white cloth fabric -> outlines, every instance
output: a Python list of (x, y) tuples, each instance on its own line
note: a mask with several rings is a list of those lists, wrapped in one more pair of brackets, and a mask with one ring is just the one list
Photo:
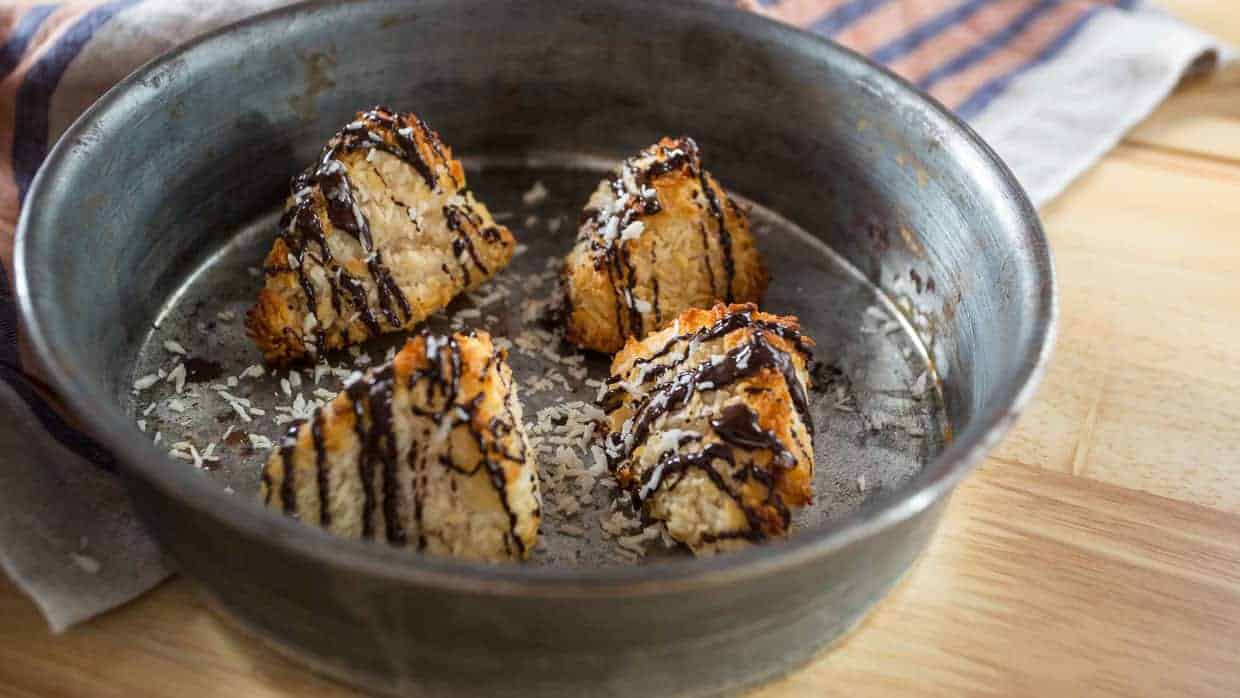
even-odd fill
[(1105, 14), (1097, 17), (1057, 59), (1019, 77), (970, 124), (1007, 163), (1034, 202), (1040, 205), (1059, 195), (1068, 185), (1118, 143), (1129, 130), (1148, 116), (1171, 92), (1189, 70), (1204, 70), (1233, 58), (1233, 52), (1214, 39), (1152, 7), (1146, 12)]

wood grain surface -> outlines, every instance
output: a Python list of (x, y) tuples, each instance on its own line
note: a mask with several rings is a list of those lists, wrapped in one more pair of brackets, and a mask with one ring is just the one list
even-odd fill
[[(1240, 68), (1189, 81), (1094, 169), (1042, 213), (1055, 250), (1062, 291), (1062, 326), (1050, 372), (1031, 410), (982, 468), (961, 487), (931, 548), (898, 590), (832, 653), (756, 694), (764, 698), (811, 696), (1240, 696), (1240, 241)], [(351, 690), (311, 676), (232, 630), (208, 612), (184, 581), (173, 580), (136, 602), (60, 636), (51, 636), (34, 606), (0, 576), (0, 696), (354, 696)], [(1240, 45), (1240, 3), (1220, 0), (1177, 0), (1162, 2), (1186, 20)]]

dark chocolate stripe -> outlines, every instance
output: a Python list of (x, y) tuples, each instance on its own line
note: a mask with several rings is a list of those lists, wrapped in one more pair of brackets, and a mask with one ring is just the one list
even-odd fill
[(750, 450), (759, 450), (763, 449), (771, 451), (773, 456), (773, 464), (785, 468), (792, 468), (796, 466), (796, 459), (792, 454), (773, 432), (761, 428), (758, 422), (758, 415), (745, 403), (734, 403), (723, 408), (719, 415), (711, 419), (710, 423), (715, 432), (726, 442), (734, 446)]
[[(293, 180), (293, 196), (317, 185), (322, 194), (329, 218), (333, 226), (348, 233), (358, 240), (366, 257), (367, 268), (376, 286), (380, 308), (391, 326), (400, 328), (412, 314), (410, 304), (374, 246), (369, 224), (356, 202), (345, 166), (337, 159), (341, 153), (359, 150), (382, 150), (411, 165), (425, 180), (429, 188), (436, 189), (436, 179), (430, 164), (423, 158), (411, 126), (401, 126), (402, 120), (413, 122), (433, 151), (442, 159), (446, 160), (441, 144), (425, 124), (412, 115), (400, 117), (381, 107), (375, 107), (345, 127), (325, 148), (316, 164)], [(314, 210), (315, 196), (302, 194), (281, 221), (286, 241), (298, 258), (299, 283), (307, 298), (308, 312), (317, 316), (316, 295), (305, 268), (306, 240), (315, 241), (321, 250), (320, 263), (327, 272), (333, 307), (340, 317), (342, 290), (348, 292), (350, 300), (371, 334), (380, 334), (379, 324), (369, 306), (364, 285), (335, 262), (328, 247), (325, 234)], [(324, 342), (324, 329), (319, 322), (317, 342), (321, 349)]]
[(456, 234), (453, 244), (454, 255), (464, 273), (466, 287), (470, 285), (471, 276), (469, 267), (463, 258), (462, 253), (467, 252), (472, 263), (485, 275), (490, 273), (481, 260), (468, 230), (462, 223), (462, 217), (477, 231), (477, 226), (469, 211), (455, 205), (448, 205), (443, 208), (443, 213), (448, 228)]
[[(367, 265), (371, 275), (375, 279), (380, 301), (380, 305), (389, 321), (393, 327), (401, 327), (405, 323), (401, 318), (412, 318), (411, 308), (407, 299), (392, 275), (390, 269), (383, 263), (381, 253), (375, 249), (368, 260)], [(402, 315), (398, 316), (392, 306), (394, 300)]]
[(652, 301), (652, 309), (655, 316), (655, 327), (662, 326), (662, 315), (660, 305), (660, 289), (658, 277), (657, 251), (657, 245), (651, 245), (650, 249), (651, 281), (653, 298)]
[(366, 257), (367, 268), (376, 286), (382, 311), (393, 327), (401, 327), (405, 323), (397, 313), (397, 307), (406, 319), (411, 316), (410, 305), (392, 276), (390, 270), (384, 263), (380, 251), (374, 248), (369, 223), (356, 202), (349, 179), (343, 165), (333, 160), (331, 165), (320, 179), (319, 183), (327, 203), (328, 216), (334, 226), (350, 234), (358, 240)]
[(407, 127), (394, 129), (394, 133), (403, 152), (417, 154), (417, 157), (406, 157), (402, 158), (416, 169), (423, 179), (427, 187), (432, 191), (436, 189), (436, 178), (429, 166), (421, 156), (416, 140), (412, 134), (412, 130)]
[(712, 216), (716, 219), (718, 227), (717, 231), (726, 283), (724, 301), (730, 303), (733, 299), (733, 284), (735, 273), (731, 235), (726, 224), (726, 219), (721, 207), (709, 176), (703, 170), (699, 175), (699, 182), (707, 201)]
[(354, 429), (359, 447), (358, 470), (363, 498), (362, 509), (362, 537), (367, 540), (374, 537), (373, 516), (375, 505), (373, 464), (365, 449), (367, 442), (365, 420), (366, 406), (363, 400), (365, 396), (365, 381), (359, 380), (346, 387), (346, 394), (351, 402), (354, 416)]
[(750, 341), (728, 352), (720, 362), (702, 364), (676, 375), (673, 379), (652, 389), (648, 395), (641, 399), (632, 416), (627, 431), (614, 432), (608, 436), (607, 454), (614, 467), (648, 438), (651, 426), (660, 416), (685, 405), (702, 384), (707, 384), (712, 389), (719, 389), (768, 368), (776, 368), (783, 376), (796, 408), (806, 424), (810, 424), (807, 393), (798, 381), (790, 359), (783, 351), (772, 347), (761, 332), (756, 332)]
[[(460, 400), (461, 354), (459, 345), (453, 337), (443, 337), (426, 333), (427, 353), (430, 367), (424, 371), (414, 373), (410, 379), (410, 388), (421, 380), (432, 380), (427, 392), (429, 402), (437, 388), (443, 394), (443, 407), (436, 413), (423, 414), (436, 424), (446, 418), (455, 420), (451, 428), (465, 425), (476, 442), (489, 478), (508, 517), (511, 537), (523, 555), (525, 551), (524, 544), (516, 533), (517, 517), (507, 499), (506, 478), (502, 463), (498, 462), (497, 456), (523, 462), (525, 452), (515, 455), (504, 453), (499, 443), (502, 437), (501, 430), (492, 428), (494, 439), (485, 438), (474, 426), (474, 418), (484, 393), (480, 392), (468, 401)], [(442, 466), (466, 475), (473, 474), (458, 467), (445, 453), (440, 462)], [(509, 423), (506, 432), (516, 428), (508, 400), (504, 401)], [(482, 373), (483, 378), (495, 365), (497, 355), (493, 353)], [(465, 414), (463, 418), (457, 419), (451, 414), (460, 408)], [(448, 352), (446, 360), (443, 354), (446, 348)]]
[(702, 261), (707, 273), (710, 284), (711, 293), (717, 300), (719, 296), (717, 288), (717, 282), (711, 258), (711, 249), (708, 232), (704, 222), (699, 222), (699, 228), (702, 245)]
[[(355, 432), (359, 441), (358, 472), (363, 491), (362, 538), (374, 538), (375, 476), (381, 472), (382, 517), (386, 540), (395, 545), (408, 544), (408, 535), (400, 515), (399, 458), (395, 420), (402, 417), (394, 413), (395, 370), (392, 364), (387, 364), (346, 386), (344, 391), (352, 405)], [(413, 408), (415, 413), (437, 424), (446, 419), (453, 420), (452, 428), (466, 426), (476, 441), (490, 480), (508, 517), (511, 541), (506, 539), (505, 546), (515, 545), (524, 553), (524, 544), (516, 534), (517, 518), (508, 501), (503, 459), (523, 462), (526, 455), (523, 447), (516, 455), (505, 452), (500, 441), (518, 428), (512, 410), (511, 382), (503, 384), (509, 392), (504, 402), (504, 414), (491, 419), (493, 438), (479, 432), (473, 424), (484, 393), (480, 392), (467, 401), (460, 394), (462, 366), (461, 350), (455, 338), (424, 333), (429, 367), (409, 375), (408, 389), (413, 392), (420, 381), (429, 381), (426, 397), (428, 403), (435, 403), (438, 393), (440, 408), (427, 410)], [(320, 524), (330, 525), (330, 513), (327, 509), (329, 482), (327, 478), (323, 415), (322, 408), (315, 414), (311, 429), (315, 449), (320, 503)], [(421, 549), (425, 547), (425, 535), (422, 529), (422, 498), (425, 489), (426, 449), (419, 449), (416, 439), (404, 463), (415, 477), (412, 503), (418, 527), (416, 545)], [(281, 497), (286, 513), (294, 514), (296, 506), (292, 465), (300, 424), (293, 426), (281, 444), (281, 456), (285, 464), (285, 477), (281, 484)], [(498, 367), (499, 352), (490, 355), (483, 371), (484, 376)], [(466, 475), (473, 475), (456, 466), (446, 451), (442, 464)]]
[(329, 485), (327, 469), (324, 436), (322, 432), (323, 426), (323, 415), (321, 409), (316, 411), (312, 422), (311, 431), (316, 457), (316, 477), (318, 489), (319, 505), (319, 522), (321, 526), (328, 527), (331, 523), (331, 517), (329, 495)]
[(299, 432), (302, 422), (295, 422), (290, 427), (281, 444), (280, 454), (283, 466), (283, 476), (281, 482), (280, 492), (282, 508), (285, 514), (294, 516), (298, 514), (295, 488), (294, 465), (293, 460), (296, 450)]
[[(436, 178), (431, 166), (423, 157), (418, 142), (412, 135), (415, 128), (422, 133), (423, 138), (441, 159), (446, 161), (439, 141), (415, 114), (396, 115), (388, 108), (376, 107), (359, 115), (357, 119), (343, 129), (334, 146), (340, 152), (360, 150), (379, 150), (392, 155), (412, 166), (424, 180), (429, 189), (436, 190)], [(381, 129), (372, 128), (371, 122), (377, 122)], [(394, 142), (390, 142), (384, 135), (390, 135)], [(402, 126), (402, 118), (407, 125)], [(409, 126), (410, 120), (415, 125)]]
[(393, 370), (390, 364), (373, 373), (369, 383), (368, 397), (371, 419), (371, 426), (367, 447), (370, 453), (377, 456), (382, 466), (383, 480), (383, 499), (382, 506), (387, 541), (399, 545), (406, 543), (406, 536), (399, 514), (399, 486), (397, 480), (397, 447), (393, 419)]
[(688, 453), (666, 452), (657, 464), (643, 474), (642, 485), (633, 495), (639, 508), (667, 480), (666, 490), (670, 492), (683, 481), (689, 470), (696, 469), (705, 474), (719, 490), (733, 500), (745, 515), (748, 526), (747, 530), (704, 535), (703, 542), (712, 542), (725, 538), (741, 538), (755, 542), (765, 538), (762, 528), (761, 519), (751, 508), (744, 506), (740, 495), (732, 490), (724, 477), (714, 465), (714, 461), (721, 460), (735, 468), (735, 457), (732, 449), (722, 443), (710, 443), (698, 451)]
[[(737, 330), (748, 329), (774, 334), (791, 343), (804, 357), (807, 364), (812, 358), (812, 350), (805, 338), (797, 331), (775, 322), (754, 318), (752, 305), (746, 310), (730, 313), (713, 324), (689, 334), (675, 336), (667, 341), (661, 348), (647, 356), (636, 359), (629, 371), (653, 362), (666, 355), (681, 342), (691, 344), (711, 341)], [(685, 355), (678, 360), (653, 367), (644, 374), (643, 385), (680, 366), (690, 358), (687, 350)], [(601, 401), (604, 410), (609, 412), (619, 407), (624, 393), (622, 388), (612, 387)], [(621, 381), (622, 376), (611, 376), (607, 383), (614, 385)]]

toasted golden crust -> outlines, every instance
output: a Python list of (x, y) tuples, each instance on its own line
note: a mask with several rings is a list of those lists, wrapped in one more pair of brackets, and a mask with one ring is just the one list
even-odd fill
[(435, 133), (413, 114), (396, 114), (379, 107), (360, 114), (329, 142), (318, 162), (294, 180), (278, 236), (264, 262), (266, 282), (246, 320), (247, 331), (268, 362), (279, 365), (363, 341), (375, 335), (411, 328), (463, 292), (475, 288), (508, 263), (516, 246), (511, 231), (495, 222), (489, 211), (467, 191), (463, 168)]
[(376, 368), (348, 386), (304, 424), (297, 424), (273, 451), (263, 469), (261, 499), (271, 507), (345, 537), (376, 538), (438, 554), (493, 561), (526, 558), (536, 543), (541, 507), (535, 463), (529, 458), (520, 405), (504, 351), (495, 349), (488, 334), (423, 335), (409, 341), (390, 364)]
[(619, 483), (652, 518), (665, 521), (670, 534), (698, 554), (707, 554), (787, 533), (791, 508), (811, 502), (814, 465), (808, 398), (811, 341), (800, 334), (797, 319), (761, 313), (754, 304), (717, 305), (710, 310), (690, 309), (641, 341), (631, 339), (612, 361), (612, 373), (603, 405), (609, 416), (605, 451)]
[(697, 145), (690, 138), (665, 139), (621, 164), (609, 178), (601, 182), (587, 204), (577, 243), (564, 262), (563, 283), (568, 304), (567, 337), (583, 348), (610, 353), (619, 350), (627, 336), (640, 337), (688, 308), (705, 308), (717, 301), (757, 302), (762, 296), (769, 277), (749, 229), (747, 217), (711, 175), (702, 168)]

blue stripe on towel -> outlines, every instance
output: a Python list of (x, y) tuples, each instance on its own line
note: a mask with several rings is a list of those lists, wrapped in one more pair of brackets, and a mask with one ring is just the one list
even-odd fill
[(107, 471), (116, 472), (116, 460), (112, 455), (89, 436), (70, 425), (54, 410), (45, 401), (42, 396), (30, 383), (28, 378), (15, 367), (0, 363), (0, 380), (4, 380), (27, 405), (46, 432), (59, 444), (80, 457)]
[(1016, 17), (1013, 21), (981, 43), (933, 70), (916, 83), (922, 90), (928, 90), (941, 81), (956, 75), (981, 62), (991, 55), (1005, 46), (1029, 28), (1038, 18), (1062, 4), (1059, 0), (1042, 0)]
[(16, 304), (4, 270), (0, 267), (0, 379), (7, 383), (26, 404), (48, 434), (64, 447), (81, 457), (109, 471), (115, 470), (115, 458), (91, 438), (67, 423), (61, 415), (48, 404), (19, 366), (19, 354), (17, 346), (18, 322)]
[(992, 4), (992, 0), (969, 0), (969, 1), (944, 11), (933, 17), (922, 24), (913, 28), (907, 33), (891, 41), (872, 52), (869, 57), (877, 62), (886, 64), (901, 58), (914, 51), (926, 42), (952, 27), (966, 20), (978, 11)]
[(1009, 87), (1013, 81), (1030, 70), (1052, 59), (1060, 53), (1074, 40), (1093, 18), (1106, 8), (1099, 6), (1088, 10), (1030, 60), (1011, 71), (996, 77), (974, 91), (956, 110), (957, 114), (965, 119), (970, 119), (978, 115)]
[(23, 14), (4, 43), (0, 48), (0, 79), (7, 77), (18, 65), (26, 52), (30, 41), (50, 14), (56, 9), (56, 5), (36, 5)]
[[(24, 199), (35, 174), (46, 156), (49, 144), (50, 110), (53, 96), (66, 71), (97, 31), (118, 13), (138, 3), (141, 0), (114, 0), (91, 10), (81, 17), (44, 51), (27, 72), (17, 90), (14, 118), (13, 170), (20, 200)], [(115, 459), (87, 435), (77, 430), (49, 405), (23, 373), (19, 363), (16, 341), (17, 315), (11, 287), (0, 270), (0, 364), (0, 376), (26, 403), (48, 433), (59, 443), (80, 456), (108, 470), (115, 470)], [(13, 48), (18, 63), (37, 27), (30, 27), (24, 41), (16, 33), (4, 47), (9, 48), (15, 38), (22, 42), (20, 52)], [(30, 13), (19, 22), (18, 30), (24, 29)], [(42, 18), (34, 18), (40, 23), (47, 18), (45, 13)]]
[(869, 14), (891, 0), (852, 0), (829, 12), (809, 25), (808, 30), (828, 37), (838, 32)]
[(14, 120), (13, 170), (20, 201), (24, 199), (32, 180), (48, 151), (50, 108), (53, 95), (68, 68), (97, 31), (117, 14), (141, 0), (114, 0), (91, 10), (80, 18), (52, 45), (48, 47), (26, 74), (17, 91)]

